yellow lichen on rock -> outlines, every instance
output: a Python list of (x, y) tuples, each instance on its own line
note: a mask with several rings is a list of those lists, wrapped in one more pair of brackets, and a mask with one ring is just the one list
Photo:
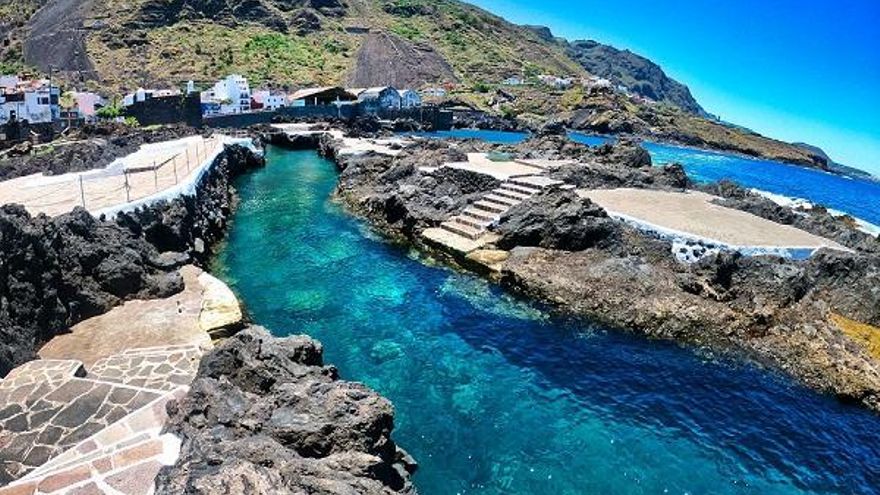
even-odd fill
[(484, 266), (495, 272), (500, 272), (503, 263), (509, 258), (510, 254), (509, 251), (484, 249), (478, 249), (468, 254), (466, 258)]
[(847, 318), (837, 314), (831, 314), (830, 320), (849, 337), (865, 346), (873, 358), (880, 360), (880, 328), (858, 322)]
[(239, 302), (230, 288), (225, 284), (208, 273), (203, 273), (198, 277), (203, 290), (201, 310), (199, 316), (199, 325), (202, 330), (209, 333), (214, 338), (220, 338), (225, 337), (234, 332), (237, 326), (242, 323), (243, 316)]

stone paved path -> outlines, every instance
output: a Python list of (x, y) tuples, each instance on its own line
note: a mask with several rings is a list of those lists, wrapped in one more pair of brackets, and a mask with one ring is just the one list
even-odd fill
[(191, 266), (181, 269), (186, 285), (184, 292), (171, 298), (155, 301), (134, 301), (76, 326), (71, 333), (56, 338), (40, 351), (43, 360), (33, 361), (13, 370), (0, 384), (0, 486), (0, 495), (69, 494), (153, 494), (154, 480), (162, 466), (175, 464), (181, 446), (176, 436), (160, 434), (167, 419), (166, 403), (184, 395), (196, 374), (202, 354), (212, 346), (209, 331), (219, 335), (241, 323), (242, 313), (235, 296), (222, 282)]

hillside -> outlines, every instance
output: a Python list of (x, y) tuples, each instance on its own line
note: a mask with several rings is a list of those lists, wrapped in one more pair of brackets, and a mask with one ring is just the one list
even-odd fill
[[(583, 75), (585, 70), (566, 56), (562, 48), (541, 42), (532, 32), (469, 5), (450, 0), (217, 0), (209, 2), (193, 0), (48, 0), (42, 10), (25, 9), (19, 17), (28, 23), (13, 28), (15, 37), (23, 39), (24, 50), (8, 48), (3, 53), (46, 71), (51, 63), (76, 79), (89, 79), (102, 87), (122, 91), (146, 85), (177, 84), (189, 79), (210, 80), (234, 71), (242, 73), (255, 82), (271, 81), (281, 86), (348, 83), (361, 86), (380, 83), (414, 87), (446, 81), (469, 85), (495, 82), (510, 75), (528, 71)], [(18, 9), (18, 0), (0, 0), (0, 9)]]
[(692, 95), (688, 87), (668, 76), (661, 67), (650, 60), (627, 50), (623, 50), (591, 40), (579, 40), (570, 42), (563, 38), (556, 37), (548, 27), (532, 25), (524, 26), (546, 42), (560, 45), (571, 59), (575, 61), (591, 74), (607, 79), (615, 85), (623, 85), (634, 93), (661, 103), (665, 103), (697, 116), (708, 117), (708, 115)]
[(660, 66), (643, 57), (626, 50), (622, 50), (590, 40), (586, 41), (581, 40), (572, 42), (567, 47), (567, 53), (591, 73), (608, 79), (616, 85), (623, 85), (635, 93), (652, 100), (672, 105), (692, 114), (706, 117), (707, 113), (697, 102), (690, 92), (688, 87), (667, 76)]
[[(8, 69), (29, 65), (45, 72), (52, 66), (77, 86), (117, 95), (142, 87), (180, 86), (185, 81), (209, 82), (231, 73), (242, 73), (256, 85), (267, 84), (284, 88), (324, 85), (423, 87), (447, 82), (455, 87), (450, 97), (498, 112), (522, 116), (537, 123), (561, 114), (579, 128), (597, 132), (620, 132), (786, 160), (825, 168), (825, 161), (810, 151), (698, 117), (704, 113), (684, 86), (667, 77), (659, 67), (640, 56), (590, 42), (568, 42), (554, 37), (549, 29), (515, 25), (469, 4), (452, 0), (0, 0), (0, 60)], [(618, 94), (586, 95), (578, 89), (563, 93), (539, 87), (499, 88), (500, 81), (512, 75), (543, 73), (580, 77), (593, 74), (609, 78), (659, 102), (659, 106), (638, 104)], [(498, 88), (515, 97), (514, 103), (494, 93)]]

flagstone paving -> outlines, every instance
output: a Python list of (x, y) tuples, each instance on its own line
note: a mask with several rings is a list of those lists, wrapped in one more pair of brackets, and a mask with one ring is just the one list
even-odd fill
[(131, 388), (93, 380), (71, 377), (16, 386), (3, 386), (0, 390), (0, 404), (4, 405), (0, 415), (0, 481), (7, 482), (18, 478), (83, 440), (104, 429), (160, 396), (158, 391)]
[(196, 374), (203, 353), (212, 346), (209, 333), (237, 327), (243, 315), (234, 294), (223, 283), (194, 267), (181, 268), (186, 290), (171, 298), (152, 301), (133, 301), (74, 327), (70, 333), (55, 338), (40, 350), (42, 360), (32, 361), (12, 371), (0, 384), (0, 486), (0, 495), (69, 494), (152, 494), (155, 479), (162, 466), (175, 464), (181, 446), (176, 436), (160, 434), (167, 419), (166, 404), (185, 395)]

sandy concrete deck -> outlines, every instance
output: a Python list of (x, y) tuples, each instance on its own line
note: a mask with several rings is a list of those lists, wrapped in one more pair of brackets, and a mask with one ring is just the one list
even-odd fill
[(56, 176), (37, 174), (0, 182), (0, 204), (13, 203), (23, 204), (31, 214), (43, 213), (54, 216), (69, 212), (76, 206), (84, 206), (94, 214), (156, 195), (193, 180), (200, 173), (205, 161), (222, 149), (225, 141), (222, 136), (205, 139), (199, 135), (178, 140), (144, 145), (139, 151), (115, 161), (105, 168)]
[(225, 326), (236, 322), (230, 320), (230, 309), (234, 310), (232, 316), (241, 319), (241, 312), (236, 303), (233, 309), (229, 303), (218, 303), (217, 299), (228, 299), (222, 291), (229, 291), (226, 286), (196, 267), (188, 266), (180, 269), (185, 283), (185, 290), (167, 299), (130, 301), (104, 314), (84, 321), (72, 327), (70, 333), (57, 336), (43, 346), (38, 353), (42, 359), (74, 359), (83, 362), (87, 369), (98, 360), (122, 353), (128, 349), (191, 345), (197, 345), (202, 348), (211, 348), (211, 326), (206, 327), (206, 322), (221, 322)]
[(786, 225), (779, 224), (748, 213), (716, 205), (711, 202), (715, 197), (701, 192), (691, 191), (687, 193), (624, 188), (607, 190), (577, 190), (579, 195), (590, 199), (605, 208), (611, 215), (669, 235), (697, 240), (706, 240), (735, 249), (746, 248), (771, 251), (788, 250), (812, 250), (824, 247), (846, 250), (846, 248), (835, 242)]
[(481, 153), (468, 153), (468, 162), (453, 162), (445, 163), (442, 167), (447, 167), (461, 169), (492, 176), (497, 179), (503, 181), (509, 180), (510, 178), (541, 174), (546, 171), (541, 168), (520, 163), (516, 161), (494, 161), (490, 159), (487, 154)]

